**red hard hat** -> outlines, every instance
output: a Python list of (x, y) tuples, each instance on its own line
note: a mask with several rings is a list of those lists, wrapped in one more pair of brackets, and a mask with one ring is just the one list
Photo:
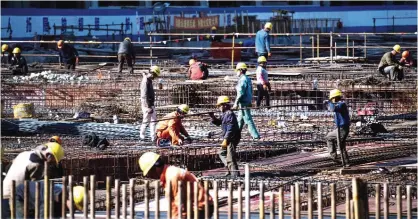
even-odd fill
[(409, 51), (405, 51), (402, 53), (402, 57), (406, 59), (407, 58), (409, 57)]

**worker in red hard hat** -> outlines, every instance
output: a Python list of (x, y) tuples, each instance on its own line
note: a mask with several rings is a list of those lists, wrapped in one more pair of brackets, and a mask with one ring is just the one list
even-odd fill
[(79, 63), (79, 55), (76, 49), (72, 46), (66, 43), (62, 40), (60, 40), (57, 42), (57, 46), (59, 53), (59, 62), (61, 67), (64, 62), (66, 70), (67, 69), (70, 69), (75, 70), (75, 66)]
[(407, 50), (402, 53), (402, 57), (399, 61), (400, 64), (405, 66), (412, 67), (413, 67), (415, 63), (414, 62), (412, 56), (411, 56), (409, 51)]

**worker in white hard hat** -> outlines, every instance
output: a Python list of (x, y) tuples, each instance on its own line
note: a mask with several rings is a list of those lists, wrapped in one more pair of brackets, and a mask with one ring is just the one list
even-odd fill
[(349, 162), (348, 154), (346, 150), (346, 140), (348, 136), (350, 127), (350, 120), (348, 108), (346, 103), (342, 99), (342, 93), (339, 89), (330, 90), (329, 99), (324, 102), (327, 103), (330, 111), (335, 113), (334, 117), (334, 121), (337, 127), (338, 128), (328, 133), (325, 138), (326, 138), (328, 149), (328, 153), (329, 151), (331, 157), (334, 161), (338, 161), (336, 151), (338, 131), (339, 131), (341, 156), (343, 156), (347, 166)]
[(171, 145), (175, 146), (184, 144), (184, 140), (187, 140), (190, 144), (192, 141), (190, 136), (184, 127), (182, 123), (182, 119), (189, 111), (189, 105), (183, 104), (177, 107), (176, 111), (170, 113), (163, 117), (162, 121), (158, 122), (156, 129), (157, 141), (158, 145), (159, 140), (163, 139), (171, 141)]
[(79, 56), (78, 52), (73, 46), (69, 44), (64, 42), (63, 40), (59, 40), (57, 43), (57, 46), (59, 54), (59, 63), (61, 67), (64, 64), (65, 69), (74, 70), (75, 70), (75, 66), (79, 63)]
[(126, 61), (128, 66), (128, 70), (130, 74), (133, 74), (134, 73), (134, 69), (133, 65), (135, 62), (135, 50), (130, 38), (128, 37), (127, 37), (119, 44), (118, 53), (118, 72), (121, 73), (122, 73), (123, 65), (126, 59)]
[(273, 26), (271, 22), (267, 22), (264, 27), (264, 29), (260, 30), (256, 33), (255, 42), (256, 48), (256, 52), (258, 56), (258, 57), (263, 56), (267, 59), (271, 56), (270, 44), (270, 40), (269, 33), (272, 29)]
[(378, 71), (383, 75), (393, 81), (398, 79), (399, 73), (402, 69), (402, 67), (396, 58), (396, 55), (400, 53), (401, 49), (400, 45), (395, 45), (392, 51), (390, 52), (385, 53), (382, 57), (378, 67)]
[(28, 72), (28, 68), (26, 60), (21, 54), (21, 49), (17, 47), (16, 46), (13, 50), (13, 56), (11, 59), (11, 61), (9, 69), (13, 71), (11, 72), (14, 74), (27, 74)]
[[(185, 194), (187, 190), (187, 182), (191, 183), (190, 194), (192, 206), (195, 206), (195, 202), (197, 202), (198, 212), (198, 218), (205, 218), (205, 199), (208, 199), (209, 218), (211, 218), (214, 210), (213, 202), (212, 198), (199, 181), (193, 174), (186, 170), (173, 166), (164, 163), (159, 154), (152, 152), (145, 152), (140, 158), (138, 162), (143, 175), (151, 179), (160, 180), (161, 185), (165, 190), (165, 198), (169, 197), (169, 191), (167, 185), (169, 182), (171, 185), (171, 200), (171, 218), (178, 218), (180, 213), (184, 219), (189, 216), (193, 219), (193, 215), (187, 215), (186, 207), (186, 203), (187, 198)], [(184, 193), (182, 196), (182, 206), (179, 206), (179, 197), (178, 182), (182, 182), (182, 192)], [(198, 194), (196, 194), (197, 200), (194, 199), (195, 196), (194, 191), (195, 191), (194, 184), (196, 181), (198, 186), (197, 190)]]
[(150, 133), (151, 141), (156, 141), (155, 134), (155, 129), (157, 117), (156, 114), (154, 102), (155, 102), (155, 94), (153, 86), (153, 79), (159, 77), (160, 73), (160, 68), (157, 66), (151, 66), (150, 70), (146, 73), (143, 74), (143, 78), (140, 86), (141, 94), (141, 106), (143, 114), (143, 118), (142, 123), (140, 129), (140, 137), (143, 142), (145, 139), (145, 132), (148, 125), (150, 126)]

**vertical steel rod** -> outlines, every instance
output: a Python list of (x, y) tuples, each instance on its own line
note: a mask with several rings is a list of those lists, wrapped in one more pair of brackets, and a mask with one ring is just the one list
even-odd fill
[(406, 195), (407, 201), (406, 199), (407, 211), (407, 219), (412, 219), (412, 207), (411, 190), (411, 185), (407, 185), (406, 188)]
[(375, 217), (376, 219), (380, 219), (381, 204), (380, 197), (380, 192), (381, 188), (380, 184), (376, 184), (375, 187), (375, 206), (376, 204)]
[(348, 188), (347, 187), (345, 191), (346, 195), (346, 204), (345, 208), (346, 214), (346, 219), (351, 219), (350, 212), (351, 211), (350, 208), (350, 189)]
[(300, 44), (299, 42), (300, 50), (300, 63), (302, 63), (303, 59), (302, 61), (303, 57), (302, 59), (302, 34), (300, 34)]
[(250, 211), (251, 213), (250, 206), (250, 173), (249, 166), (247, 163), (245, 166), (245, 210), (246, 208), (245, 215), (245, 219), (250, 219)]
[(66, 178), (64, 175), (62, 178), (62, 195), (61, 193), (62, 198), (61, 202), (62, 202), (61, 211), (62, 215), (60, 216), (64, 219), (66, 218), (67, 201), (67, 183)]
[(279, 196), (278, 203), (279, 219), (284, 219), (284, 200), (283, 187), (279, 187)]
[(346, 38), (346, 49), (347, 57), (349, 57), (349, 36), (347, 33)]
[(199, 217), (198, 210), (198, 182), (194, 182), (193, 189), (193, 196), (194, 196), (193, 200), (194, 200), (193, 206), (194, 212), (194, 218), (198, 218)]
[(192, 199), (191, 182), (189, 181), (187, 181), (187, 185), (186, 189), (187, 189), (186, 193), (187, 195), (186, 199), (187, 203), (187, 210), (186, 208), (187, 214), (187, 219), (192, 219)]
[[(40, 202), (40, 182), (38, 181), (36, 182), (35, 183), (35, 197), (34, 216), (35, 219), (39, 219), (40, 215), (40, 208), (39, 210)], [(71, 214), (71, 205), (70, 208), (70, 218), (74, 218)], [(70, 195), (72, 194), (72, 190), (69, 192), (71, 192)]]
[(319, 51), (320, 43), (319, 38), (319, 34), (317, 34), (317, 58), (319, 58)]
[(228, 182), (228, 219), (233, 219), (233, 201), (232, 203), (233, 197), (233, 193), (232, 182)]
[(318, 219), (323, 219), (323, 215), (322, 200), (322, 185), (319, 181), (317, 184), (317, 203)]
[(171, 219), (172, 217), (171, 212), (172, 214), (172, 208), (171, 204), (172, 194), (171, 188), (172, 186), (171, 181), (167, 181), (166, 186), (166, 190), (165, 190), (167, 202), (167, 219)]
[(44, 219), (48, 219), (49, 217), (49, 183), (48, 170), (48, 166), (49, 168), (48, 162), (45, 161), (44, 166)]
[(120, 181), (119, 179), (115, 179), (115, 218), (118, 219), (120, 218)]
[(330, 51), (330, 58), (332, 64), (333, 62), (333, 53), (332, 49), (333, 43), (333, 35), (331, 31), (330, 33), (330, 49), (329, 47)]
[[(11, 182), (10, 198), (9, 196), (10, 202), (10, 210), (11, 214), (10, 217), (11, 219), (15, 219), (16, 217), (16, 182), (17, 181), (13, 180)], [(48, 202), (48, 199), (46, 199), (46, 202)]]
[(112, 177), (108, 176), (106, 178), (106, 218), (109, 219), (111, 218), (111, 178)]
[(182, 188), (182, 181), (178, 181), (178, 203), (176, 203), (178, 206), (178, 218), (181, 219), (182, 219), (182, 208), (183, 204), (182, 199), (183, 199), (182, 194), (183, 196), (182, 191), (183, 193)]
[(383, 192), (383, 197), (384, 201), (383, 206), (383, 211), (384, 219), (389, 219), (389, 191), (388, 184), (386, 183), (384, 183)]
[(232, 41), (232, 46), (231, 61), (231, 68), (234, 69), (234, 54), (235, 40), (235, 34), (233, 34)]
[(272, 191), (271, 190), (270, 197), (270, 219), (274, 219), (275, 217), (275, 193)]
[(95, 219), (95, 202), (96, 204), (95, 196), (96, 184), (95, 175), (91, 175), (90, 178), (90, 212), (90, 217), (91, 219)]
[[(219, 193), (218, 183), (217, 181), (213, 181), (214, 198), (214, 219), (219, 219), (219, 205), (218, 200), (219, 196), (218, 192)], [(247, 17), (248, 15), (248, 10), (247, 12)], [(190, 207), (191, 209), (191, 204)]]
[(352, 50), (352, 56), (354, 59), (355, 55), (355, 45), (354, 47), (355, 42), (353, 40), (352, 42), (353, 43), (352, 47), (353, 45)]
[(155, 219), (159, 219), (160, 217), (160, 193), (159, 189), (160, 191), (160, 186), (159, 181), (156, 181), (154, 185), (155, 189), (155, 196), (154, 200), (156, 201), (155, 207), (155, 211), (154, 215)]
[(24, 195), (23, 212), (24, 214), (23, 215), (24, 219), (27, 219), (28, 217), (28, 212), (29, 208), (28, 204), (29, 198), (29, 182), (30, 181), (26, 180), (24, 182)]
[[(149, 190), (149, 181), (147, 181), (149, 180), (145, 181), (144, 188), (144, 205), (145, 203), (144, 216), (146, 218), (150, 218), (149, 209), (149, 199), (150, 201), (149, 195), (150, 197)], [(156, 201), (158, 201), (157, 199)]]
[(331, 219), (336, 219), (336, 190), (335, 185), (333, 182), (330, 186), (331, 200)]
[(204, 180), (204, 188), (205, 194), (204, 199), (205, 207), (204, 211), (205, 209), (205, 218), (209, 218), (209, 187), (208, 183), (210, 183), (206, 180), (205, 182)]
[(127, 219), (127, 193), (126, 184), (122, 184), (121, 188), (122, 192), (122, 217), (123, 219)]
[(263, 182), (260, 183), (259, 200), (259, 217), (260, 219), (264, 219), (265, 215), (264, 202), (265, 204), (264, 195), (264, 186)]
[(367, 58), (367, 36), (365, 33), (364, 38), (364, 58)]
[(243, 201), (242, 198), (242, 187), (240, 184), (238, 187), (238, 210), (237, 215), (238, 213), (238, 219), (242, 219), (243, 208), (242, 201)]
[(397, 186), (396, 187), (396, 203), (397, 215), (397, 219), (402, 219), (402, 199), (401, 186), (399, 185)]
[(295, 183), (295, 211), (296, 219), (300, 219), (300, 192), (299, 183)]
[(69, 201), (70, 199), (69, 204), (70, 204), (69, 208), (70, 218), (73, 219), (74, 217), (74, 205), (73, 196), (74, 198), (73, 189), (73, 177), (71, 174), (68, 178), (69, 195)]
[(294, 218), (296, 219), (295, 210), (295, 189), (294, 185), (291, 185), (291, 195), (290, 193), (291, 197), (291, 217), (292, 219)]
[(312, 58), (316, 57), (315, 56), (315, 44), (314, 46), (315, 42), (315, 37), (313, 36), (311, 37), (312, 43), (312, 50), (311, 48), (312, 52)]
[(83, 198), (83, 216), (84, 218), (88, 218), (88, 201), (89, 201), (87, 197), (88, 197), (88, 189), (89, 187), (88, 182), (88, 178), (89, 177), (85, 176), (83, 178), (83, 185), (85, 189), (84, 192), (84, 197), (86, 198)]
[[(135, 178), (134, 180), (133, 178), (129, 180), (129, 204), (130, 202), (129, 210), (129, 214), (131, 219), (134, 219), (135, 217), (135, 203), (134, 199), (135, 195)], [(158, 200), (155, 201), (158, 202)]]
[(308, 186), (308, 207), (307, 205), (308, 209), (308, 219), (313, 219), (313, 197), (312, 184), (309, 183), (307, 186)]
[(49, 212), (50, 210), (49, 214), (49, 218), (52, 219), (55, 217), (54, 212), (54, 196), (55, 198), (54, 193), (54, 181), (50, 181), (49, 190), (50, 190), (49, 193), (49, 207), (50, 205)]

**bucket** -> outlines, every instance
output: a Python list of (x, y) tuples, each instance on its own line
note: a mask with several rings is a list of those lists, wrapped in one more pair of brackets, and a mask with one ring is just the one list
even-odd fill
[(34, 104), (32, 103), (21, 103), (14, 106), (13, 107), (14, 118), (18, 119), (23, 118), (33, 118), (34, 116)]

